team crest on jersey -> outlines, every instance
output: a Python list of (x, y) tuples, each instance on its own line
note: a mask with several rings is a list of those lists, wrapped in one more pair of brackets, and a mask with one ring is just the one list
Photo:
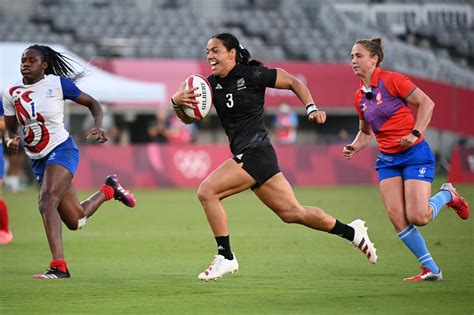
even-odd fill
[(379, 105), (383, 103), (382, 96), (381, 97), (381, 92), (378, 92), (376, 96), (376, 104)]
[(241, 90), (246, 89), (245, 80), (244, 78), (241, 78), (237, 80), (237, 90)]
[(46, 97), (54, 97), (53, 92), (53, 91), (51, 88), (47, 90)]

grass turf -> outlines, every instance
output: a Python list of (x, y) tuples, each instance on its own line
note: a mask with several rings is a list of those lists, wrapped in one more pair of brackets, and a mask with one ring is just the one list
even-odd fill
[[(10, 217), (14, 240), (9, 246), (0, 246), (0, 314), (15, 314), (85, 313), (94, 314), (129, 313), (138, 314), (207, 314), (219, 312), (233, 314), (473, 314), (474, 278), (473, 223), (462, 221), (450, 210), (443, 210), (434, 222), (420, 229), (433, 256), (443, 270), (443, 282), (408, 283), (401, 280), (419, 272), (416, 260), (398, 239), (390, 224), (375, 186), (295, 188), (295, 191), (302, 204), (317, 205), (347, 224), (358, 217), (367, 221), (370, 236), (378, 250), (379, 260), (376, 265), (369, 264), (363, 255), (353, 250), (347, 241), (335, 236), (294, 225), (285, 225), (249, 191), (224, 200), (229, 217), (232, 246), (239, 260), (241, 270), (218, 281), (200, 282), (196, 275), (207, 266), (215, 252), (215, 242), (193, 190), (146, 190), (134, 192), (138, 199), (137, 208), (129, 209), (114, 201), (106, 203), (87, 224), (84, 230), (72, 232), (63, 227), (65, 253), (73, 278), (65, 280), (33, 280), (30, 275), (45, 270), (51, 258), (36, 203), (36, 191), (3, 195), (10, 207)], [(474, 204), (474, 185), (459, 185), (458, 190)], [(79, 195), (84, 198), (89, 194), (84, 192)]]

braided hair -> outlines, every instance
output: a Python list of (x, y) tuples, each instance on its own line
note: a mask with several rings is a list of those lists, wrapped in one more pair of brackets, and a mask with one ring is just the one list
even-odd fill
[(57, 76), (64, 77), (68, 78), (75, 82), (82, 78), (84, 76), (84, 72), (79, 72), (73, 67), (72, 63), (76, 61), (65, 55), (54, 50), (48, 46), (44, 45), (36, 45), (29, 46), (26, 50), (34, 50), (38, 52), (43, 62), (46, 62), (48, 66), (45, 70), (45, 74), (52, 74)]
[(360, 39), (355, 42), (355, 44), (359, 44), (363, 46), (370, 52), (373, 57), (375, 55), (379, 57), (378, 58), (377, 62), (376, 67), (379, 67), (384, 58), (384, 54), (383, 50), (382, 39), (379, 37), (373, 37), (370, 39)]
[(220, 33), (212, 36), (211, 38), (216, 38), (222, 41), (227, 50), (235, 49), (237, 53), (236, 56), (236, 62), (240, 64), (248, 65), (253, 66), (260, 66), (264, 64), (257, 60), (251, 58), (251, 54), (244, 46), (240, 44), (237, 38), (233, 35), (229, 33)]

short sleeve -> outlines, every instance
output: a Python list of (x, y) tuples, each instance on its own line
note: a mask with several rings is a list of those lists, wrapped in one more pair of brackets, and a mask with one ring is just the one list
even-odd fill
[(2, 108), (2, 114), (6, 116), (13, 116), (17, 113), (15, 113), (15, 109), (11, 95), (7, 92), (6, 91), (3, 93), (2, 100), (3, 105)]
[(69, 99), (74, 101), (74, 100), (78, 98), (81, 93), (81, 91), (72, 80), (68, 79), (69, 78), (60, 77), (61, 87), (63, 91), (64, 100), (65, 99)]
[(399, 97), (402, 99), (406, 100), (416, 88), (416, 85), (406, 76), (400, 73), (392, 72), (388, 79), (389, 82), (386, 83), (391, 94)]
[(257, 67), (252, 67), (253, 69), (253, 77), (257, 85), (261, 86), (262, 87), (267, 87), (274, 88), (275, 86), (276, 81), (277, 71), (276, 69), (270, 69), (264, 66), (255, 66)]

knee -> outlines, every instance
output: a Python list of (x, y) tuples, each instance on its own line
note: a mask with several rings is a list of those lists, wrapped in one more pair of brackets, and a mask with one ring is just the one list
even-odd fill
[(46, 192), (42, 193), (39, 197), (39, 209), (41, 214), (43, 214), (49, 210), (51, 211), (51, 209), (57, 212), (57, 208), (59, 204), (57, 197), (50, 193)]
[(200, 185), (197, 192), (197, 196), (198, 200), (202, 203), (204, 203), (216, 197), (216, 195), (215, 193), (209, 186), (206, 182), (204, 182), (200, 184)]
[(64, 220), (64, 222), (68, 229), (74, 231), (80, 229), (82, 229), (86, 223), (87, 219), (87, 217), (81, 217), (83, 218), (78, 218), (80, 219), (75, 218), (71, 220)]
[(419, 213), (413, 213), (411, 212), (407, 217), (409, 223), (418, 226), (423, 226), (429, 223), (431, 219), (431, 217), (425, 214)]

